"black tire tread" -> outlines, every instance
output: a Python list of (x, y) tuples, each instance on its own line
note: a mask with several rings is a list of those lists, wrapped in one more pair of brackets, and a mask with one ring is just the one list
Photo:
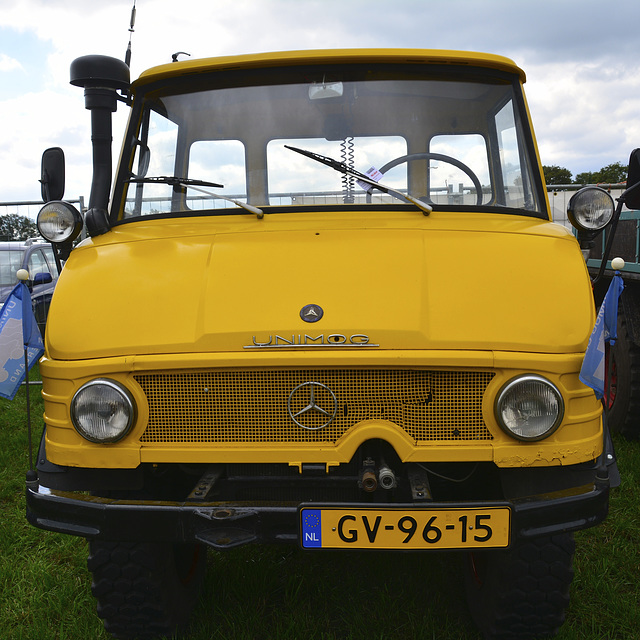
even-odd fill
[(204, 571), (204, 562), (199, 560), (189, 581), (184, 584), (178, 579), (173, 559), (172, 546), (167, 544), (114, 542), (89, 542), (88, 567), (92, 574), (92, 592), (97, 601), (97, 613), (103, 620), (105, 629), (115, 637), (129, 640), (137, 638), (144, 639), (169, 637), (186, 626), (192, 608), (195, 603)]
[(569, 604), (569, 590), (573, 577), (572, 565), (575, 546), (571, 533), (533, 539), (517, 543), (510, 550), (492, 552), (483, 585), (478, 586), (470, 569), (467, 575), (467, 595), (472, 616), (486, 638), (505, 640), (544, 638), (554, 635), (565, 620), (565, 611)]

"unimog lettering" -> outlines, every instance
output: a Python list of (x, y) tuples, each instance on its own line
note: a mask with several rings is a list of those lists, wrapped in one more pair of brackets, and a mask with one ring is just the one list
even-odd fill
[(252, 335), (252, 344), (244, 347), (245, 349), (260, 348), (290, 347), (333, 346), (379, 347), (379, 344), (370, 344), (369, 340), (369, 336), (362, 334), (355, 334), (348, 336), (341, 334), (330, 334), (326, 336), (323, 334), (316, 336), (305, 334), (292, 335), (290, 338), (277, 335), (269, 337), (265, 340)]

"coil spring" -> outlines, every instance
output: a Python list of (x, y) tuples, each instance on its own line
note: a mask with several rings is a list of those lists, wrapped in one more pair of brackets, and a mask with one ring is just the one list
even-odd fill
[[(354, 138), (350, 136), (341, 141), (340, 145), (341, 153), (341, 158), (344, 163), (351, 168), (354, 168)], [(342, 179), (343, 189), (344, 191), (343, 200), (345, 204), (354, 203), (354, 187), (355, 181), (353, 177), (345, 174), (343, 174)]]

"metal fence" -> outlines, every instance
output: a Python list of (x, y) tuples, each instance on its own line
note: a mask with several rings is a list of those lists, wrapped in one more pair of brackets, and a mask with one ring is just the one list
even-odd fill
[[(567, 206), (571, 197), (582, 185), (568, 184), (547, 187), (550, 205), (554, 221), (572, 228), (567, 218)], [(39, 210), (43, 205), (42, 201), (17, 201), (13, 202), (0, 202), (0, 216), (10, 214), (16, 214), (25, 216), (35, 221)], [(603, 184), (599, 186), (609, 191), (614, 200), (624, 191), (625, 184)], [(85, 212), (85, 198), (81, 195), (78, 199), (66, 201), (78, 206), (81, 212)]]

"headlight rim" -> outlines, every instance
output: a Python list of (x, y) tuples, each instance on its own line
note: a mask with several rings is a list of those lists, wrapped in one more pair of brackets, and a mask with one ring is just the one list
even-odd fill
[[(70, 406), (70, 411), (71, 421), (77, 433), (87, 441), (98, 444), (112, 444), (120, 441), (130, 433), (137, 420), (137, 405), (131, 392), (126, 386), (119, 382), (110, 378), (95, 378), (84, 384), (74, 393)], [(77, 416), (76, 403), (79, 395), (84, 391), (99, 384), (107, 386), (117, 391), (124, 400), (127, 408), (128, 418), (126, 426), (117, 436), (106, 438), (97, 438), (87, 431), (81, 424)]]
[[(82, 217), (79, 211), (71, 204), (62, 200), (56, 200), (45, 203), (38, 213), (36, 220), (36, 225), (41, 236), (46, 240), (54, 244), (63, 244), (66, 242), (72, 242), (80, 235), (83, 225)], [(45, 223), (44, 216), (48, 214), (63, 216), (62, 210), (71, 218), (67, 220), (68, 224), (64, 227), (64, 236), (54, 238), (54, 234), (47, 233), (43, 233), (43, 227)]]
[[(494, 404), (494, 416), (501, 430), (509, 436), (521, 442), (537, 442), (548, 438), (555, 433), (563, 421), (565, 412), (565, 404), (563, 396), (558, 387), (548, 379), (541, 375), (537, 374), (521, 374), (510, 379), (502, 386), (495, 399)], [(558, 413), (552, 425), (543, 434), (532, 436), (525, 436), (512, 431), (503, 421), (501, 414), (501, 406), (507, 393), (511, 391), (516, 385), (533, 381), (540, 382), (548, 386), (552, 391), (558, 404)]]
[[(573, 227), (581, 233), (590, 234), (598, 234), (610, 224), (613, 218), (615, 210), (615, 205), (612, 197), (610, 193), (601, 187), (595, 186), (586, 186), (575, 192), (570, 199), (567, 208), (567, 213), (569, 220)], [(596, 195), (605, 198), (610, 207), (610, 214), (605, 223), (596, 226), (585, 224), (586, 217), (581, 208), (589, 204), (589, 195), (594, 199)]]

